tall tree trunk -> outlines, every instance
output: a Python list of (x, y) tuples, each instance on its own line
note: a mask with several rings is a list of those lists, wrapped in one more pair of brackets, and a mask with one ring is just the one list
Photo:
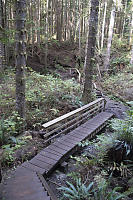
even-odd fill
[(5, 66), (5, 61), (6, 63), (5, 58), (6, 60), (5, 55), (5, 44), (3, 42), (5, 38), (5, 34), (3, 33), (5, 33), (4, 18), (3, 3), (3, 2), (4, 1), (0, 0), (0, 72), (2, 72), (4, 70)]
[(101, 41), (101, 51), (103, 49), (104, 41), (104, 37), (105, 23), (106, 18), (107, 6), (107, 0), (105, 0), (104, 7), (104, 12), (103, 21), (102, 28)]
[(45, 68), (47, 68), (47, 62), (48, 48), (48, 20), (49, 22), (48, 17), (49, 17), (48, 10), (49, 6), (48, 8), (49, 4), (49, 0), (47, 0), (46, 5), (46, 35), (45, 48)]
[(21, 118), (24, 118), (25, 116), (25, 82), (24, 71), (26, 64), (26, 32), (25, 28), (26, 14), (26, 0), (17, 0), (16, 2), (15, 0), (16, 14), (16, 109)]
[(81, 4), (80, 0), (79, 1), (79, 60), (81, 57)]
[(85, 60), (86, 64), (85, 69), (85, 79), (83, 93), (82, 99), (84, 103), (88, 103), (92, 101), (92, 80), (93, 76), (94, 56), (96, 40), (97, 29), (98, 19), (99, 1), (100, 0), (91, 0), (90, 14), (89, 23), (88, 21), (89, 27), (89, 29), (88, 40), (86, 52), (87, 52)]
[(97, 35), (97, 45), (99, 52), (100, 50), (100, 45), (101, 31), (101, 19), (100, 21), (101, 17), (101, 7), (102, 5), (100, 1), (99, 4), (99, 13), (98, 20), (99, 18), (98, 22)]
[(132, 10), (131, 15), (131, 25), (130, 36), (131, 40), (130, 38), (131, 42), (130, 44), (131, 48), (131, 58), (130, 63), (132, 66), (133, 62), (133, 0), (132, 1), (132, 7), (131, 12)]
[(40, 48), (40, 0), (38, 0), (38, 4), (37, 2), (38, 6), (37, 5), (38, 9), (37, 16), (38, 14), (37, 19), (37, 29), (38, 27), (37, 34), (37, 44)]
[(123, 21), (122, 32), (121, 37), (123, 38), (125, 26), (126, 22), (126, 18), (127, 8), (127, 0), (125, 0), (125, 5), (124, 14)]
[(68, 3), (67, 0), (65, 0), (65, 9), (64, 13), (65, 17), (64, 15), (65, 21), (65, 25), (64, 36), (64, 40), (67, 40), (67, 29), (68, 23), (67, 25), (68, 18), (68, 14), (67, 10), (68, 6), (67, 7)]
[(2, 0), (0, 0), (0, 71), (3, 71), (2, 58), (3, 45), (2, 41), (3, 33), (2, 20), (2, 16), (3, 18), (2, 13)]
[(107, 50), (105, 59), (104, 64), (104, 70), (107, 71), (109, 70), (109, 66), (110, 56), (111, 48), (113, 33), (113, 31), (115, 19), (116, 4), (116, 1), (115, 3), (116, 0), (114, 0), (114, 3), (112, 7), (111, 15), (109, 29), (108, 35)]
[(56, 21), (56, 30), (57, 32), (56, 39), (60, 41), (59, 42), (61, 41), (62, 37), (62, 33), (61, 20), (61, 7), (60, 2), (61, 1), (57, 0), (56, 5), (57, 3), (56, 8), (56, 18), (57, 16)]

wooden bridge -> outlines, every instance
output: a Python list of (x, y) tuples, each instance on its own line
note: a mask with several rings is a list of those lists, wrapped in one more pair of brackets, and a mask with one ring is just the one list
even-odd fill
[(101, 98), (89, 104), (77, 109), (51, 121), (44, 124), (43, 125), (45, 132), (43, 136), (45, 140), (49, 145), (45, 148), (32, 159), (24, 163), (15, 170), (12, 174), (11, 178), (7, 179), (6, 184), (3, 189), (3, 199), (8, 200), (55, 200), (57, 199), (48, 185), (46, 179), (55, 169), (55, 168), (65, 160), (72, 154), (76, 151), (78, 147), (78, 143), (86, 139), (91, 139), (96, 134), (104, 127), (105, 128), (107, 121), (114, 115), (105, 111), (105, 99)]

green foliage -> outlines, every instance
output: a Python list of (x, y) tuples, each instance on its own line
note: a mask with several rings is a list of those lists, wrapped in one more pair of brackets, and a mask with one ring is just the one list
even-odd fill
[(129, 188), (127, 188), (129, 189), (124, 192), (124, 193), (127, 197), (128, 196), (133, 194), (133, 178), (130, 178), (128, 181)]
[(94, 179), (96, 183), (95, 189), (92, 188), (94, 184), (92, 181), (88, 186), (87, 186), (81, 182), (81, 178), (77, 178), (75, 184), (73, 184), (69, 182), (67, 182), (68, 187), (63, 187), (65, 186), (60, 187), (59, 189), (63, 191), (63, 199), (76, 200), (116, 200), (121, 199), (127, 196), (125, 195), (127, 194), (120, 194), (118, 191), (122, 188), (118, 187), (113, 188), (113, 190), (110, 188), (109, 187), (110, 181), (106, 181), (102, 175), (98, 175), (97, 177), (96, 175)]
[[(114, 133), (110, 134), (105, 134), (107, 135), (103, 134), (99, 135), (92, 141), (89, 141), (87, 140), (84, 142), (80, 144), (80, 145), (84, 147), (84, 146), (93, 145), (95, 149), (97, 155), (96, 156), (97, 161), (101, 163), (102, 162), (103, 162), (105, 157), (106, 157), (108, 150), (112, 148), (115, 143), (116, 138), (116, 134), (112, 134)], [(95, 160), (95, 155), (94, 158)]]
[[(73, 80), (68, 80), (64, 81), (59, 77), (55, 77), (52, 75), (41, 75), (37, 73), (33, 72), (32, 71), (28, 77), (26, 88), (26, 101), (28, 110), (27, 111), (27, 120), (28, 126), (34, 126), (35, 129), (39, 129), (41, 124), (49, 118), (49, 120), (54, 117), (57, 117), (59, 112), (55, 112), (49, 112), (49, 110), (58, 110), (58, 106), (60, 101), (68, 102), (68, 104), (72, 103), (73, 104), (80, 105), (80, 99), (78, 102), (78, 98), (76, 94), (78, 94), (80, 90), (80, 85), (75, 83)], [(51, 117), (50, 114), (50, 113), (51, 113)], [(44, 117), (45, 114), (45, 119)]]
[(110, 64), (112, 65), (110, 66), (114, 68), (114, 71), (118, 72), (116, 71), (120, 70), (124, 69), (122, 68), (129, 64), (130, 59), (129, 58), (127, 55), (122, 55), (122, 56), (114, 58), (115, 59), (112, 59)]
[[(36, 130), (40, 129), (42, 123), (59, 116), (59, 112), (60, 110), (59, 109), (60, 102), (64, 101), (66, 105), (67, 103), (70, 104), (74, 105), (79, 106), (81, 105), (80, 96), (79, 96), (81, 89), (80, 85), (78, 84), (73, 80), (68, 80), (64, 81), (59, 77), (55, 77), (52, 75), (41, 75), (38, 73), (32, 71), (26, 73), (26, 123), (28, 128), (36, 129)], [(13, 70), (8, 70), (4, 72), (4, 77), (2, 82), (0, 86), (0, 92), (1, 116), (5, 113), (6, 113), (5, 119), (9, 119), (12, 114), (13, 110), (15, 110), (15, 74)], [(49, 110), (58, 110), (58, 112), (54, 112)]]
[(9, 149), (6, 149), (4, 152), (2, 162), (2, 166), (11, 166), (12, 165), (14, 161), (14, 157), (13, 156), (14, 152)]
[(125, 120), (116, 119), (112, 119), (111, 122), (111, 126), (113, 130), (114, 130), (117, 135), (117, 139), (123, 141), (127, 142), (129, 144), (133, 145), (133, 110), (129, 110), (127, 114), (128, 114)]
[(2, 146), (2, 148), (4, 151), (2, 158), (2, 166), (10, 166), (14, 164), (15, 158), (14, 154), (16, 150), (17, 150), (21, 148), (25, 145), (26, 145), (27, 141), (32, 138), (30, 137), (32, 136), (23, 136), (22, 138), (18, 139), (12, 136), (13, 137), (8, 138), (10, 139), (10, 143)]
[(68, 187), (63, 187), (63, 186), (59, 188), (60, 190), (64, 191), (63, 194), (64, 197), (70, 200), (83, 200), (88, 199), (86, 200), (91, 200), (92, 193), (93, 189), (92, 191), (93, 182), (91, 183), (87, 186), (86, 185), (82, 183), (81, 178), (77, 178), (76, 181), (75, 185), (71, 184), (73, 183), (67, 182)]
[(127, 99), (128, 101), (128, 98), (126, 94), (127, 89), (128, 89), (129, 87), (130, 89), (133, 84), (133, 77), (132, 68), (126, 67), (125, 68), (122, 72), (120, 72), (114, 75), (108, 75), (104, 76), (104, 82), (102, 82), (102, 86), (105, 92), (105, 89), (107, 93), (112, 95), (113, 94), (117, 94), (114, 96), (117, 96), (121, 98), (122, 99), (126, 100)]
[(90, 155), (91, 157), (91, 158), (90, 160), (87, 156), (90, 154), (88, 152), (86, 157), (86, 153), (84, 154), (81, 155), (83, 156), (77, 156), (73, 157), (73, 156), (70, 157), (76, 161), (76, 165), (80, 167), (81, 166), (88, 170), (94, 166), (96, 166), (99, 162), (100, 164), (100, 159), (98, 159), (94, 156)]
[(129, 165), (127, 165), (122, 162), (120, 164), (115, 162), (113, 162), (111, 166), (108, 166), (108, 170), (112, 173), (110, 174), (117, 174), (117, 177), (119, 173), (119, 176), (124, 177), (129, 177), (127, 176), (132, 175), (130, 170), (128, 166)]
[(14, 111), (10, 117), (6, 119), (3, 116), (0, 120), (0, 145), (2, 145), (8, 141), (10, 136), (15, 136), (19, 134), (20, 134), (20, 133), (22, 129), (23, 120), (20, 117), (16, 112), (15, 113)]
[(121, 197), (125, 197), (125, 195), (123, 194), (118, 193), (118, 192), (121, 188), (120, 187), (116, 187), (112, 190), (113, 189), (109, 188), (110, 184), (110, 180), (107, 181), (101, 173), (100, 175), (96, 176), (95, 176), (94, 180), (96, 181), (97, 185), (97, 189), (94, 190), (94, 198), (91, 199), (96, 200), (117, 200), (123, 198)]
[(128, 41), (127, 40), (123, 38), (123, 39), (118, 37), (118, 35), (114, 34), (113, 37), (112, 45), (112, 49), (117, 51), (119, 48), (119, 51), (125, 51), (126, 48), (127, 50)]

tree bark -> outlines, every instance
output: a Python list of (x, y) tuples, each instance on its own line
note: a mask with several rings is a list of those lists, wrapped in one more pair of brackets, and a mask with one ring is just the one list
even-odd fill
[[(130, 33), (131, 47), (131, 57), (130, 64), (133, 65), (133, 4), (132, 7), (131, 12), (132, 10), (131, 15), (131, 28)], [(132, 4), (133, 2), (133, 0), (132, 0)]]
[(114, 3), (112, 7), (111, 15), (109, 29), (108, 35), (107, 50), (105, 59), (104, 64), (104, 70), (107, 71), (109, 70), (109, 65), (110, 57), (111, 47), (113, 35), (113, 31), (115, 19), (116, 4), (116, 1), (115, 3), (116, 0), (114, 0)]
[(48, 8), (49, 4), (49, 0), (47, 0), (46, 5), (46, 35), (45, 48), (45, 68), (47, 68), (47, 62), (48, 48), (48, 24), (49, 26), (48, 21), (49, 21), (48, 18), (49, 17), (48, 12), (49, 6)]
[(91, 0), (90, 14), (89, 23), (88, 21), (89, 27), (88, 42), (86, 47), (87, 47), (86, 51), (87, 55), (86, 53), (85, 64), (86, 62), (85, 71), (85, 79), (83, 92), (82, 99), (84, 103), (88, 103), (92, 101), (92, 86), (93, 72), (94, 60), (94, 56), (96, 40), (97, 29), (98, 21), (99, 2), (99, 1), (100, 0)]
[(105, 23), (106, 18), (107, 6), (107, 1), (105, 0), (104, 10), (104, 14), (102, 28), (101, 41), (101, 51), (103, 49), (104, 41), (104, 37)]
[(6, 62), (5, 53), (5, 45), (3, 41), (4, 41), (5, 37), (5, 33), (4, 18), (3, 3), (3, 2), (4, 1), (0, 0), (0, 72), (2, 72), (4, 70)]
[(62, 33), (61, 20), (61, 7), (60, 2), (61, 1), (57, 0), (56, 5), (56, 29), (57, 33), (56, 38), (60, 43), (62, 39)]
[(123, 19), (124, 17), (123, 21), (122, 32), (121, 36), (123, 39), (124, 33), (124, 32), (126, 21), (127, 7), (127, 0), (125, 0), (125, 7), (124, 11), (124, 15)]
[(15, 0), (16, 14), (16, 109), (21, 118), (24, 118), (25, 116), (25, 81), (24, 72), (26, 64), (26, 32), (25, 28), (26, 14), (26, 0), (17, 0), (16, 2)]

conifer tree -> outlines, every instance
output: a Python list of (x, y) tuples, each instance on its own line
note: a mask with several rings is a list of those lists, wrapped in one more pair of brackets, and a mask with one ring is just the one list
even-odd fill
[(24, 72), (26, 64), (26, 33), (25, 29), (26, 13), (26, 0), (17, 0), (15, 1), (16, 15), (16, 51), (15, 49), (16, 55), (16, 109), (21, 118), (24, 118), (25, 116), (25, 83)]

